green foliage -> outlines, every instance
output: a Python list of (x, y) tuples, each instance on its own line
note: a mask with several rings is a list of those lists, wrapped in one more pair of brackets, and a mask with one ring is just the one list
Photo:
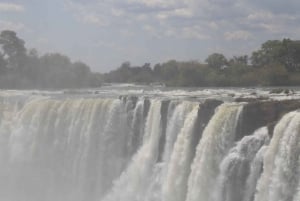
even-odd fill
[(276, 40), (270, 40), (262, 44), (261, 49), (252, 53), (251, 60), (254, 67), (260, 67), (274, 63), (279, 63), (283, 65), (289, 72), (293, 72), (300, 71), (300, 41), (293, 41), (289, 39), (283, 39), (282, 41)]
[[(201, 86), (217, 86), (221, 87), (228, 86), (275, 86), (288, 85), (292, 83), (299, 84), (300, 82), (300, 77), (297, 81), (296, 76), (292, 76), (292, 81), (291, 78), (292, 74), (288, 72), (284, 65), (277, 63), (268, 64), (258, 68), (254, 68), (247, 64), (247, 56), (242, 56), (240, 57), (235, 57), (229, 62), (227, 67), (220, 69), (212, 68), (208, 65), (193, 61), (189, 62), (181, 62), (173, 60), (165, 63), (155, 65), (152, 71), (150, 68), (146, 71), (142, 71), (143, 67), (126, 67), (126, 73), (124, 73), (124, 66), (103, 76), (105, 77), (109, 77), (115, 82), (114, 78), (121, 77), (118, 81), (127, 82), (148, 83), (153, 82), (160, 82), (164, 83), (168, 86), (182, 86), (186, 87)], [(138, 72), (143, 72), (143, 74), (137, 73)]]
[(143, 66), (139, 67), (132, 67), (130, 63), (131, 62), (123, 62), (119, 68), (106, 74), (104, 74), (104, 81), (107, 82), (126, 83), (126, 82), (137, 83), (149, 83), (153, 82), (154, 78), (154, 74), (151, 68), (149, 63), (145, 63)]
[(35, 49), (27, 50), (24, 41), (18, 37), (16, 33), (12, 31), (6, 30), (0, 33), (0, 88), (64, 88), (97, 87), (103, 82), (136, 83), (148, 84), (155, 82), (164, 83), (168, 86), (184, 86), (188, 87), (199, 86), (267, 86), (296, 85), (300, 85), (300, 41), (296, 41), (288, 39), (278, 40), (270, 40), (262, 44), (260, 49), (253, 52), (250, 59), (251, 65), (249, 63), (249, 59), (248, 55), (234, 56), (228, 60), (223, 54), (218, 53), (214, 53), (208, 56), (205, 64), (195, 61), (189, 61), (185, 62), (172, 60), (163, 63), (157, 64), (152, 68), (149, 62), (141, 66), (132, 66), (129, 62), (125, 62), (117, 69), (105, 74), (95, 73), (91, 72), (90, 67), (80, 61), (72, 62), (67, 56), (57, 53), (50, 53), (40, 56)]
[(226, 66), (228, 62), (227, 61), (227, 60), (223, 54), (218, 53), (214, 53), (210, 55), (209, 55), (205, 61), (207, 62), (208, 66), (216, 69), (220, 69)]
[(230, 59), (228, 63), (229, 63), (229, 66), (247, 66), (248, 64), (248, 55), (245, 55), (241, 56), (232, 56), (234, 57)]
[(2, 74), (6, 72), (7, 67), (7, 63), (5, 59), (4, 60), (4, 55), (0, 53), (0, 74)]
[(5, 30), (0, 33), (0, 46), (2, 49), (2, 53), (4, 57), (7, 57), (7, 67), (12, 69), (16, 71), (20, 71), (22, 64), (25, 60), (26, 56), (26, 52), (25, 43), (22, 39), (18, 38), (16, 33), (13, 31), (7, 30)]
[(284, 66), (278, 63), (274, 63), (274, 64), (267, 65), (262, 67), (257, 73), (257, 75), (259, 78), (260, 83), (258, 84), (265, 86), (279, 86), (288, 85), (289, 81), (289, 76), (287, 71)]

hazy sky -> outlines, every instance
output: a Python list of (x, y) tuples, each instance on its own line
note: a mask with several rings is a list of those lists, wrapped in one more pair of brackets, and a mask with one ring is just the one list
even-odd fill
[(228, 56), (246, 54), (258, 48), (261, 43), (269, 39), (280, 39), (287, 37), (294, 39), (299, 39), (300, 33), (300, 0), (185, 0), (0, 0), (0, 30), (7, 29), (15, 30), (21, 38), (25, 39), (27, 48), (37, 48), (40, 53), (51, 52), (60, 52), (69, 56), (73, 61), (82, 60), (91, 66), (93, 70), (103, 72), (116, 68), (124, 61), (129, 61), (134, 65), (140, 65), (146, 62), (153, 64), (171, 59), (182, 60), (195, 60), (204, 61), (207, 56), (214, 52), (220, 52)]

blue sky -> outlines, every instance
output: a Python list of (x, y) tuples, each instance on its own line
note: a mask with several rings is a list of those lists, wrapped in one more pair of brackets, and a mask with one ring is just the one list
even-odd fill
[(300, 33), (300, 1), (295, 0), (174, 0), (0, 0), (0, 30), (9, 29), (15, 30), (21, 38), (25, 39), (27, 48), (35, 48), (42, 54), (48, 52), (60, 52), (66, 54), (74, 61), (81, 60), (90, 65), (94, 71), (106, 72), (119, 66), (123, 61), (129, 61), (134, 65), (141, 65), (147, 62), (154, 64), (172, 59), (181, 60), (193, 60), (204, 61), (207, 56), (214, 52), (220, 52), (229, 57), (236, 55), (248, 54), (254, 50), (259, 48), (261, 43), (269, 39), (280, 39), (284, 38), (299, 39)]

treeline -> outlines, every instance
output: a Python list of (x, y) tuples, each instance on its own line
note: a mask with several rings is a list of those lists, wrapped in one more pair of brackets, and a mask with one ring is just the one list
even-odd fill
[(262, 44), (260, 49), (252, 53), (251, 56), (245, 55), (237, 56), (227, 59), (222, 53), (214, 53), (208, 56), (204, 64), (197, 61), (188, 61), (184, 62), (173, 60), (164, 63), (156, 64), (152, 68), (148, 62), (142, 66), (131, 66), (129, 62), (123, 63), (119, 68), (103, 75), (104, 82), (137, 83), (141, 83), (146, 84), (155, 82), (164, 83), (169, 86), (273, 86), (296, 85), (300, 85), (300, 41), (296, 41), (288, 39), (282, 40), (271, 40)]
[(0, 88), (19, 89), (38, 89), (77, 88), (100, 87), (102, 82), (127, 83), (140, 83), (144, 84), (157, 83), (163, 83), (169, 86), (269, 86), (300, 85), (300, 41), (287, 39), (279, 40), (270, 40), (262, 44), (260, 49), (253, 52), (250, 56), (244, 55), (227, 58), (222, 53), (214, 53), (208, 56), (204, 63), (196, 61), (180, 61), (172, 60), (152, 66), (149, 62), (141, 66), (133, 66), (128, 62), (124, 62), (119, 68), (108, 73), (103, 74), (91, 72), (90, 67), (82, 62), (72, 62), (67, 56), (57, 53), (51, 53), (40, 56), (35, 49), (26, 49), (24, 40), (20, 39), (14, 31), (6, 30), (0, 33)]
[(96, 87), (101, 85), (100, 74), (91, 72), (90, 67), (82, 62), (71, 62), (67, 56), (57, 53), (51, 53), (39, 56), (37, 51), (34, 49), (28, 50), (26, 49), (24, 40), (20, 39), (14, 31), (5, 30), (0, 33), (0, 88), (11, 89), (30, 89), (34, 88), (41, 89), (46, 88), (50, 89), (63, 88), (73, 88)]

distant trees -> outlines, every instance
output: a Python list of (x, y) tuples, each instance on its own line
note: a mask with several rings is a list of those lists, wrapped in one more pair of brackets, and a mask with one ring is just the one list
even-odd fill
[(157, 64), (152, 68), (150, 63), (146, 63), (140, 66), (132, 66), (130, 62), (123, 62), (118, 69), (105, 74), (93, 73), (88, 65), (80, 61), (72, 62), (69, 57), (59, 53), (48, 53), (40, 56), (37, 50), (33, 49), (26, 49), (24, 40), (20, 39), (14, 31), (7, 30), (0, 32), (0, 88), (49, 88), (53, 89), (62, 88), (98, 87), (103, 82), (136, 83), (148, 84), (154, 82), (164, 83), (169, 86), (264, 86), (287, 85), (300, 85), (300, 41), (287, 39), (279, 40), (269, 40), (262, 44), (259, 50), (252, 52), (251, 57), (247, 55), (234, 56), (228, 59), (222, 53), (214, 53), (208, 56), (204, 64), (197, 61), (180, 61), (172, 60), (162, 63)]
[(230, 59), (228, 63), (230, 66), (237, 65), (247, 66), (248, 64), (248, 59), (249, 61), (248, 55), (244, 55), (240, 56), (232, 56), (234, 57)]
[(6, 72), (6, 68), (7, 64), (6, 60), (4, 58), (4, 54), (2, 53), (0, 53), (0, 74), (2, 74)]
[[(160, 82), (164, 83), (169, 86), (256, 86), (268, 86), (291, 85), (300, 85), (300, 42), (287, 39), (281, 41), (277, 40), (264, 42), (259, 50), (253, 52), (251, 58), (247, 55), (234, 56), (228, 59), (222, 53), (214, 53), (208, 56), (204, 64), (194, 61), (183, 62), (172, 60), (154, 65), (153, 69), (150, 68), (150, 64), (132, 67), (129, 62), (123, 63), (120, 68), (104, 75), (104, 81), (111, 82), (135, 82), (139, 83)], [(148, 70), (144, 69), (146, 65)]]
[(22, 39), (18, 38), (15, 32), (9, 30), (5, 30), (0, 33), (0, 45), (2, 50), (2, 54), (4, 58), (7, 58), (7, 68), (13, 69), (17, 71), (20, 71), (22, 64), (24, 61), (26, 56), (26, 52), (25, 43)]
[(206, 63), (207, 61), (208, 66), (216, 69), (219, 69), (223, 67), (228, 64), (227, 60), (223, 54), (217, 53), (212, 53), (214, 54), (209, 55), (205, 61)]
[(37, 50), (33, 49), (29, 50), (26, 49), (24, 40), (20, 39), (14, 31), (5, 30), (0, 33), (0, 88), (63, 88), (86, 87), (95, 87), (101, 85), (101, 79), (99, 75), (91, 72), (90, 67), (82, 62), (78, 62), (72, 63), (67, 56), (57, 53), (52, 53), (39, 56)]
[(295, 41), (288, 39), (283, 39), (282, 41), (278, 40), (270, 40), (266, 42), (261, 45), (261, 49), (252, 53), (251, 60), (254, 67), (259, 67), (270, 64), (275, 63), (279, 63), (285, 66), (285, 67), (289, 72), (293, 72), (300, 71), (300, 41)]
[(154, 74), (151, 67), (150, 63), (146, 63), (142, 66), (141, 67), (137, 66), (131, 66), (130, 62), (123, 62), (119, 68), (103, 75), (105, 83), (106, 82), (114, 82), (119, 83), (134, 82), (145, 83), (145, 84), (153, 82), (154, 78)]

